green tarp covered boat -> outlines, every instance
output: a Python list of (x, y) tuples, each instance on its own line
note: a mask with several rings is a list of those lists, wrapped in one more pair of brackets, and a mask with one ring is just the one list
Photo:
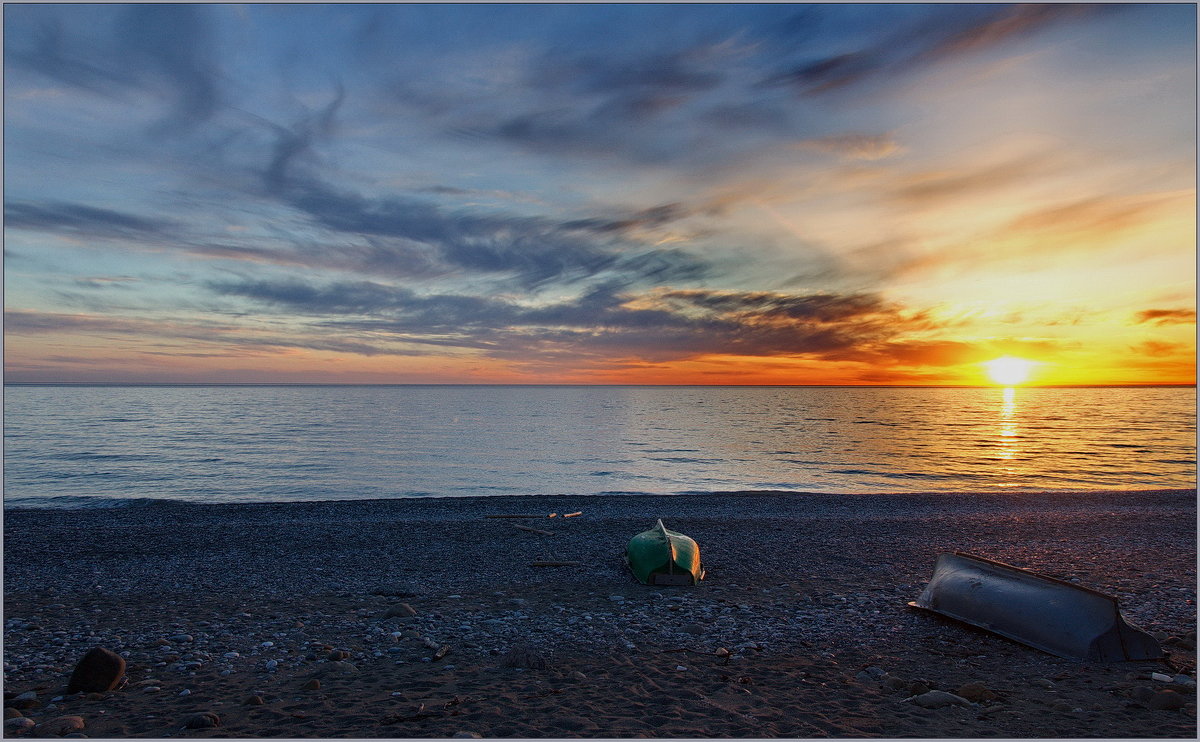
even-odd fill
[(705, 573), (701, 565), (699, 548), (694, 540), (682, 534), (667, 530), (660, 519), (655, 527), (633, 537), (628, 543), (626, 549), (626, 561), (634, 575), (641, 583), (652, 585), (694, 585), (704, 578)]

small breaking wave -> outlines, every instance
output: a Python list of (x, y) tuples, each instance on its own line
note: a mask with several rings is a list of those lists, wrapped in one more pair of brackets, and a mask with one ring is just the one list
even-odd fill
[(157, 498), (127, 498), (100, 496), (63, 495), (48, 497), (27, 496), (23, 497), (5, 497), (3, 503), (4, 509), (70, 509), (91, 510), (129, 508), (164, 507), (174, 507), (190, 504), (185, 501)]

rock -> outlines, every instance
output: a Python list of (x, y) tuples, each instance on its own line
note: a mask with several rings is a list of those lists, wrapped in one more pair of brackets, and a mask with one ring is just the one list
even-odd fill
[(714, 653), (716, 656), (725, 658), (726, 657), (730, 657), (731, 653), (727, 648), (721, 647), (716, 649)]
[(302, 687), (302, 689), (307, 690), (319, 690), (321, 687), (320, 680), (314, 678), (306, 682)]
[(570, 678), (575, 681), (583, 681), (587, 679), (587, 676), (583, 673), (579, 671), (574, 671), (570, 674)]
[(480, 734), (476, 732), (466, 731), (459, 731), (452, 735), (452, 738), (483, 738)]
[(40, 736), (62, 736), (84, 729), (85, 723), (82, 717), (76, 716), (60, 716), (38, 724), (34, 728), (34, 733)]
[(120, 680), (125, 671), (126, 665), (125, 659), (113, 651), (100, 647), (94, 647), (86, 653), (76, 666), (70, 678), (67, 689), (68, 694), (79, 692), (105, 692), (114, 688)]
[(1055, 683), (1049, 679), (1043, 678), (1038, 678), (1032, 681), (1032, 685), (1046, 689), (1052, 689), (1056, 687)]
[(1156, 693), (1150, 699), (1148, 704), (1151, 709), (1160, 710), (1168, 710), (1172, 711), (1181, 709), (1188, 704), (1188, 699), (1183, 695), (1170, 690), (1164, 690)]
[(261, 696), (257, 695), (252, 695), (243, 701), (241, 705), (264, 705), (264, 700)]
[(405, 618), (415, 617), (417, 613), (413, 607), (407, 603), (401, 603), (387, 608), (382, 615), (383, 619), (396, 617)]
[(358, 674), (358, 669), (354, 664), (344, 661), (335, 661), (325, 663), (309, 676), (313, 678), (323, 678), (329, 676), (348, 676)]
[(19, 710), (10, 706), (4, 709), (4, 719), (19, 718), (24, 716)]
[(185, 722), (184, 727), (188, 729), (205, 729), (220, 726), (220, 717), (215, 713), (210, 711), (196, 714), (192, 716)]
[(1155, 689), (1145, 686), (1136, 686), (1130, 692), (1130, 696), (1136, 700), (1144, 704), (1148, 704), (1157, 691)]
[(1172, 682), (1172, 677), (1163, 673), (1153, 672), (1150, 677), (1152, 680), (1160, 682)]
[(169, 637), (169, 642), (182, 643), (194, 642), (194, 637), (189, 634), (177, 634)]
[(3, 728), (5, 736), (14, 736), (28, 733), (36, 727), (36, 723), (31, 719), (22, 716), (6, 719), (4, 722)]
[(517, 646), (504, 655), (501, 660), (501, 666), (538, 670), (545, 670), (550, 668), (550, 663), (546, 658), (526, 646)]
[(908, 691), (911, 684), (911, 682), (903, 678), (888, 674), (882, 680), (883, 687), (892, 691)]
[(334, 661), (345, 659), (350, 657), (350, 653), (346, 651), (342, 650), (336, 650), (336, 649), (329, 652), (327, 656), (327, 659)]
[(988, 688), (983, 683), (977, 682), (970, 682), (961, 686), (957, 691), (958, 695), (972, 702), (990, 701), (995, 700), (998, 696), (995, 692)]
[(913, 697), (913, 702), (921, 707), (934, 709), (952, 705), (969, 706), (970, 702), (966, 699), (956, 695), (944, 691), (936, 690), (931, 690)]
[(909, 682), (906, 691), (912, 696), (919, 696), (931, 691), (930, 687), (924, 682), (915, 680)]
[(30, 709), (35, 708), (40, 705), (36, 692), (30, 691), (20, 694), (16, 696), (9, 701), (9, 705), (17, 709)]
[(703, 625), (696, 623), (690, 623), (683, 626), (681, 630), (685, 633), (697, 636), (703, 635), (705, 632)]
[(272, 672), (277, 669), (279, 664), (277, 660), (271, 659), (264, 663), (264, 667), (267, 671)]

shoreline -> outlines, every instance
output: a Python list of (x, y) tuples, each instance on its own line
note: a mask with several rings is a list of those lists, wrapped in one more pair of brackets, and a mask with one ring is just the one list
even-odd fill
[[(35, 692), (37, 706), (21, 711), (39, 722), (63, 715), (81, 716), (88, 736), (446, 737), (462, 731), (495, 737), (1195, 737), (1196, 497), (1188, 490), (1104, 491), (831, 495), (747, 491), (700, 497), (674, 495), (496, 496), (66, 509), (5, 510), (5, 692)], [(906, 607), (927, 582), (938, 552), (971, 552), (1114, 594), (1130, 621), (1168, 640), (1169, 661), (1099, 664), (1071, 662)], [(658, 519), (698, 540), (709, 578), (696, 588), (651, 588), (635, 582), (619, 560), (625, 542)], [(78, 657), (95, 645), (125, 653), (129, 683), (121, 690), (56, 700)], [(966, 706), (922, 708), (911, 700), (921, 688), (957, 693), (972, 682), (990, 691)], [(191, 716), (209, 710), (221, 718), (217, 728), (180, 730)], [(526, 668), (505, 666), (519, 649), (545, 661)], [(486, 514), (545, 513), (560, 517), (531, 520), (488, 519)], [(1183, 697), (1183, 708), (1152, 708), (1161, 693)], [(577, 566), (534, 567), (541, 560), (571, 561)], [(1171, 683), (1150, 678), (1169, 671)]]
[[(602, 492), (586, 494), (417, 495), (362, 499), (242, 501), (202, 501), (167, 498), (122, 498), (103, 496), (78, 496), (66, 495), (32, 498), (15, 498), (18, 504), (11, 504), (13, 498), (3, 498), (3, 513), (20, 511), (99, 510), (146, 507), (199, 506), (203, 507), (312, 505), (317, 504), (345, 505), (402, 501), (467, 501), (476, 503), (510, 500), (537, 502), (558, 498), (579, 498), (585, 500), (600, 498), (709, 498), (772, 497), (795, 498), (944, 497), (1027, 497), (1037, 495), (1052, 497), (1065, 496), (1099, 496), (1194, 495), (1197, 490), (1184, 488), (1143, 488), (1126, 489), (1030, 488), (1007, 488), (992, 490), (933, 490), (878, 492), (783, 490), (771, 489), (757, 490), (650, 492)], [(64, 499), (78, 504), (65, 504)]]

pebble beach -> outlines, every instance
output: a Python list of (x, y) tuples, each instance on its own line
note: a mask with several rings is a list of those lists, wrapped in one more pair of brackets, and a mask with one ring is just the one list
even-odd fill
[[(108, 509), (11, 509), (4, 512), (4, 659), (6, 736), (367, 738), (770, 737), (1196, 737), (1196, 499), (1194, 490), (1122, 492), (848, 495), (745, 492), (699, 495), (484, 497), (216, 505), (145, 501)], [(1127, 620), (1160, 638), (1165, 660), (1102, 664), (1066, 660), (907, 606), (921, 592), (940, 553), (963, 550), (1118, 596)], [(636, 582), (621, 561), (624, 543), (658, 519), (697, 540), (708, 578), (698, 587), (649, 587)], [(67, 694), (67, 681), (80, 658), (96, 646), (124, 657), (125, 673), (112, 691)]]

